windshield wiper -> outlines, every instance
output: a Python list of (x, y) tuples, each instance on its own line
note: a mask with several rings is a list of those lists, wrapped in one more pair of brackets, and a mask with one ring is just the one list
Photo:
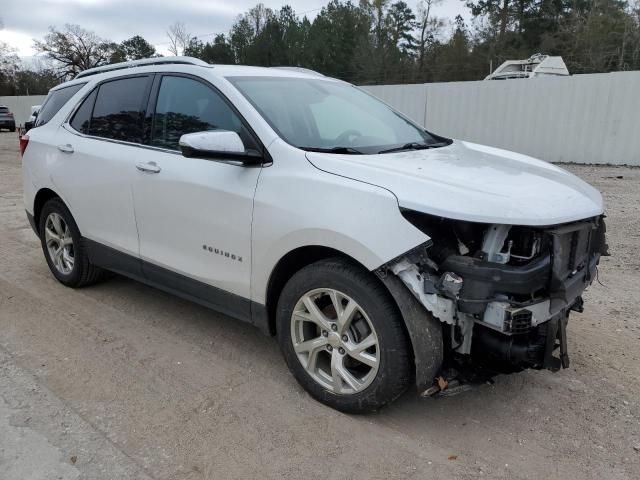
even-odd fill
[(380, 154), (396, 152), (406, 150), (418, 150), (434, 148), (442, 147), (450, 144), (446, 142), (441, 142), (429, 144), (415, 142), (411, 142), (401, 146), (388, 149), (377, 152)]
[(315, 152), (325, 153), (344, 154), (362, 154), (364, 153), (351, 147), (341, 146), (337, 146), (329, 148), (315, 147), (298, 147), (301, 149), (306, 151)]

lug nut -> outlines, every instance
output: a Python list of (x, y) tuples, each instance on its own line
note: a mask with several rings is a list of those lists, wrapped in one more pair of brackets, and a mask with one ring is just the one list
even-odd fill
[(328, 332), (324, 330), (322, 332), (322, 336), (326, 337), (328, 336)]
[(347, 335), (343, 335), (342, 337), (342, 341), (345, 342), (349, 341), (348, 340), (348, 339)]
[(339, 348), (339, 353), (342, 355), (346, 354), (345, 353), (345, 352), (344, 348), (340, 347), (342, 348)]
[(334, 348), (330, 345), (327, 345), (327, 349), (328, 351), (332, 351), (333, 349)]
[(331, 327), (332, 330), (335, 331), (337, 330), (337, 326), (336, 324), (332, 324)]

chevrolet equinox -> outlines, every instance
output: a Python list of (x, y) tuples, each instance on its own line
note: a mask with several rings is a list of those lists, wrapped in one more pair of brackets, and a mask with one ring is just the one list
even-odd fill
[(277, 337), (287, 365), (298, 382), (317, 400), (345, 412), (367, 412), (389, 404), (413, 383), (423, 396), (438, 393), (456, 380), (531, 368), (555, 370), (569, 365), (566, 336), (569, 312), (583, 310), (582, 293), (594, 279), (599, 258), (607, 252), (602, 197), (594, 188), (559, 167), (521, 154), (432, 134), (356, 86), (303, 69), (211, 65), (189, 57), (164, 57), (94, 68), (51, 90), (32, 129), (22, 139), (25, 208), (52, 274), (61, 284), (76, 288), (99, 282), (111, 270), (252, 324)]

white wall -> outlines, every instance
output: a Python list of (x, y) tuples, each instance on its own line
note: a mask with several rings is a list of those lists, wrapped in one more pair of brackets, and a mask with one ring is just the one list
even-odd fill
[(409, 85), (368, 86), (364, 88), (435, 133), (516, 151), (549, 161), (600, 164), (604, 163), (615, 164), (640, 165), (640, 71), (603, 74), (577, 75), (569, 77), (543, 77), (525, 80), (458, 82)]
[(27, 121), (31, 114), (31, 106), (42, 104), (47, 95), (34, 95), (32, 96), (0, 96), (0, 105), (7, 106), (14, 115), (16, 126), (23, 125)]

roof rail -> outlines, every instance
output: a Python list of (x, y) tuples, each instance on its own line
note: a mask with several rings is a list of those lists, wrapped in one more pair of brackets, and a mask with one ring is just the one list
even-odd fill
[(288, 66), (279, 66), (275, 67), (270, 67), (273, 68), (278, 69), (298, 72), (302, 73), (306, 73), (312, 75), (324, 77), (324, 75), (316, 71), (306, 68), (302, 67)]
[(143, 66), (170, 64), (183, 64), (212, 67), (211, 65), (199, 59), (186, 56), (170, 56), (168, 57), (158, 57), (111, 64), (85, 70), (76, 75), (75, 79), (97, 74), (112, 71)]

